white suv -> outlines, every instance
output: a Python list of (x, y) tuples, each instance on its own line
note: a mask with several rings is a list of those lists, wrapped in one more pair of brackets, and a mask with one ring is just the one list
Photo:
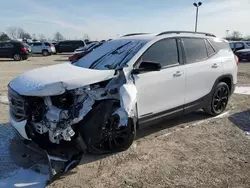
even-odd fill
[(213, 34), (176, 31), (153, 34), (130, 34), (115, 40), (108, 41), (101, 46), (73, 64), (67, 63), (45, 67), (29, 71), (15, 78), (9, 83), (10, 119), (11, 123), (24, 139), (33, 141), (44, 149), (53, 148), (54, 146), (63, 148), (70, 143), (79, 146), (80, 150), (84, 148), (93, 153), (102, 153), (119, 151), (127, 149), (133, 142), (137, 128), (144, 124), (153, 123), (174, 115), (182, 115), (195, 110), (202, 109), (212, 115), (219, 115), (225, 110), (230, 96), (233, 92), (237, 79), (237, 59), (234, 55), (227, 41), (217, 38)]
[(46, 56), (56, 53), (56, 50), (54, 45), (48, 42), (35, 42), (30, 44), (32, 53), (35, 54), (43, 54), (41, 55)]

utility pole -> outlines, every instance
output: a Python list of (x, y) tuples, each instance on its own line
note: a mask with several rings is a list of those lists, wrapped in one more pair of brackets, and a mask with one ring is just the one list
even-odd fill
[(195, 28), (195, 32), (197, 32), (198, 16), (199, 12), (199, 8), (202, 4), (202, 2), (200, 2), (192, 4), (196, 7), (196, 15)]

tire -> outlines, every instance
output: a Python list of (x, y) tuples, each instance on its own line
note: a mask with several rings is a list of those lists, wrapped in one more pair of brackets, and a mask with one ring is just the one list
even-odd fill
[(22, 59), (21, 55), (17, 53), (13, 55), (13, 59), (16, 61), (21, 61)]
[(81, 127), (80, 132), (87, 147), (89, 153), (96, 154), (104, 154), (118, 152), (123, 151), (129, 148), (132, 144), (136, 134), (135, 127), (132, 119), (129, 118), (126, 126), (118, 126), (120, 118), (117, 114), (114, 114), (119, 107), (119, 103), (109, 100), (102, 102), (91, 111), (88, 115), (87, 120), (82, 125), (78, 125)]
[(213, 94), (208, 107), (204, 109), (204, 111), (213, 116), (216, 116), (224, 112), (227, 106), (230, 94), (229, 86), (225, 83), (223, 82), (219, 82), (214, 89)]
[(48, 56), (49, 54), (48, 50), (43, 50), (42, 53), (43, 56)]

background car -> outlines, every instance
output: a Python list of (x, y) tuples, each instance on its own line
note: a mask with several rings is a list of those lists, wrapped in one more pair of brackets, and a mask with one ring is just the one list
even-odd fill
[(231, 48), (235, 54), (239, 59), (241, 61), (246, 60), (250, 61), (250, 42), (248, 41), (234, 41), (236, 42), (231, 42), (229, 43)]
[(46, 56), (56, 53), (55, 46), (52, 44), (48, 42), (35, 42), (30, 44), (31, 48), (33, 54), (43, 54), (41, 55)]
[(101, 42), (93, 42), (83, 47), (78, 48), (73, 52), (76, 53), (80, 53), (92, 50), (96, 48), (102, 44)]
[(68, 40), (66, 41), (62, 41), (56, 44), (55, 47), (56, 48), (56, 52), (60, 53), (65, 52), (75, 52), (73, 51), (80, 47), (84, 47), (85, 45), (85, 43), (81, 40)]
[(104, 43), (102, 42), (94, 42), (90, 43), (91, 44), (84, 46), (86, 47), (81, 47), (75, 50), (74, 55), (73, 55), (69, 57), (69, 61), (73, 63), (85, 56), (92, 51)]
[(16, 61), (24, 60), (28, 59), (28, 51), (24, 44), (22, 42), (18, 41), (10, 41), (6, 42), (0, 42), (0, 57), (3, 58), (12, 58)]
[(28, 53), (32, 53), (32, 51), (31, 46), (26, 43), (23, 43), (24, 45), (27, 49)]

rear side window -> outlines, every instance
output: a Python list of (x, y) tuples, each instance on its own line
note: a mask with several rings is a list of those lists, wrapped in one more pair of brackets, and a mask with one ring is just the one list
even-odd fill
[(207, 40), (205, 40), (207, 51), (207, 53), (208, 57), (213, 56), (211, 55), (215, 54), (216, 51), (214, 49), (211, 45)]
[(247, 45), (250, 46), (250, 42), (246, 42)]
[(192, 63), (204, 60), (205, 59), (208, 57), (206, 48), (205, 41), (204, 39), (194, 38), (183, 38), (183, 40), (185, 51), (186, 56), (187, 60), (188, 63)]
[(244, 44), (242, 43), (235, 43), (235, 49), (237, 50), (244, 49)]
[(2, 43), (1, 47), (4, 48), (13, 48), (14, 47), (13, 44), (9, 43)]
[(43, 44), (41, 43), (33, 43), (33, 46), (41, 46)]
[(154, 44), (144, 53), (142, 57), (142, 61), (149, 61), (153, 62), (160, 63), (162, 67), (171, 65), (179, 63), (178, 58), (178, 53), (176, 39), (164, 39), (160, 41), (159, 41)]
[(45, 42), (45, 44), (44, 42), (45, 46), (50, 46), (50, 43)]
[(216, 51), (225, 50), (225, 49), (230, 50), (231, 48), (227, 42), (217, 39), (208, 39), (209, 41), (215, 49)]

